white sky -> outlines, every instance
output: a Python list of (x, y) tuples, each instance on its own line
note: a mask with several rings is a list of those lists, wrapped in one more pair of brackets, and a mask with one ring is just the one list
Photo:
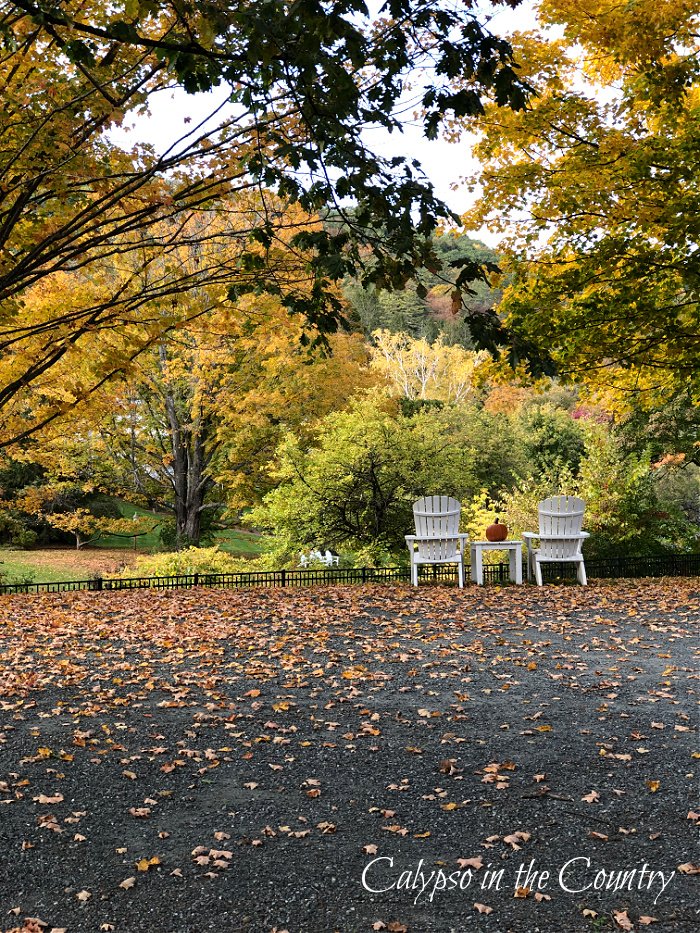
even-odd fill
[[(420, 127), (408, 124), (402, 134), (397, 133), (389, 134), (382, 128), (368, 129), (365, 134), (368, 146), (379, 154), (387, 156), (399, 154), (418, 159), (439, 196), (457, 213), (463, 213), (473, 202), (474, 198), (463, 185), (451, 190), (463, 177), (474, 171), (478, 164), (471, 154), (474, 137), (464, 133), (458, 143), (449, 143), (441, 139), (429, 142), (423, 135)], [(109, 134), (115, 143), (129, 148), (137, 141), (151, 144), (157, 151), (164, 152), (185, 132), (202, 120), (227, 98), (223, 88), (208, 94), (189, 95), (178, 88), (170, 92), (165, 92), (152, 100), (150, 116), (134, 118), (128, 130), (114, 130)], [(522, 4), (514, 10), (506, 6), (498, 8), (490, 21), (490, 28), (503, 36), (511, 31), (532, 29), (535, 25), (534, 0), (523, 0)], [(497, 237), (483, 228), (477, 235), (490, 245), (497, 246)], [(192, 121), (185, 123), (187, 117)]]

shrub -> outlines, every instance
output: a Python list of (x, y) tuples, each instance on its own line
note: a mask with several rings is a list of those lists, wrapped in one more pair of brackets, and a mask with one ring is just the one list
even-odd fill
[(178, 543), (177, 526), (174, 519), (164, 519), (159, 526), (159, 540), (162, 546), (167, 549), (175, 549)]
[(697, 529), (685, 519), (678, 507), (659, 501), (648, 455), (624, 455), (619, 438), (604, 425), (591, 422), (586, 426), (586, 448), (578, 476), (574, 476), (568, 466), (560, 466), (548, 475), (539, 474), (521, 481), (513, 489), (503, 493), (501, 507), (514, 537), (520, 537), (523, 531), (536, 531), (538, 527), (538, 502), (545, 498), (558, 493), (580, 496), (586, 504), (583, 528), (591, 534), (584, 546), (584, 556), (595, 559), (611, 556), (639, 556), (691, 550), (695, 542)]
[(521, 444), (531, 469), (536, 474), (552, 474), (565, 467), (576, 475), (586, 451), (584, 426), (566, 411), (549, 403), (526, 405), (515, 420), (521, 431)]
[(230, 556), (216, 547), (204, 548), (190, 547), (183, 550), (151, 555), (142, 555), (128, 568), (116, 575), (121, 578), (138, 577), (157, 577), (183, 575), (198, 573), (203, 574), (217, 574), (244, 571), (250, 568), (250, 564), (244, 560)]
[(16, 530), (12, 532), (11, 543), (23, 549), (30, 549), (35, 545), (38, 537), (37, 532), (22, 525), (20, 525)]

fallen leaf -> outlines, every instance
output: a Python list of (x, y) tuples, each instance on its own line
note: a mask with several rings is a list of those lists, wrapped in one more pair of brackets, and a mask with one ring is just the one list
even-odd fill
[(489, 914), (493, 912), (493, 908), (483, 904), (474, 902), (473, 907), (481, 914)]
[(613, 918), (620, 928), (626, 931), (633, 931), (634, 927), (628, 916), (627, 911), (613, 911)]
[(457, 863), (460, 868), (471, 868), (475, 870), (480, 870), (483, 866), (483, 860), (481, 856), (474, 857), (457, 859)]
[(149, 816), (152, 812), (150, 807), (133, 807), (129, 809), (129, 813), (133, 816), (137, 818), (145, 818)]
[(161, 864), (160, 860), (158, 856), (156, 856), (149, 858), (144, 858), (140, 859), (136, 864), (137, 870), (143, 872), (147, 872), (152, 866), (156, 866)]
[(41, 794), (33, 798), (33, 800), (41, 804), (54, 804), (62, 802), (64, 799), (63, 795), (59, 793), (52, 796)]

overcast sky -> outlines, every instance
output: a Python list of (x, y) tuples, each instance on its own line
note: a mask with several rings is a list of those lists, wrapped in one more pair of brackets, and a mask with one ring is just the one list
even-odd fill
[[(419, 160), (439, 195), (455, 212), (462, 213), (472, 204), (473, 198), (464, 186), (451, 187), (475, 169), (477, 164), (470, 153), (474, 138), (465, 133), (458, 143), (449, 143), (443, 140), (429, 141), (423, 136), (420, 125), (407, 124), (403, 134), (389, 134), (383, 129), (367, 129), (366, 136), (368, 146), (381, 155), (406, 155)], [(129, 132), (114, 131), (110, 134), (115, 143), (130, 148), (137, 140), (151, 144), (160, 152), (166, 151), (182, 134), (208, 115), (217, 106), (225, 101), (227, 95), (222, 88), (209, 94), (189, 95), (179, 90), (162, 93), (152, 100), (150, 116), (134, 118)], [(535, 24), (533, 9), (534, 0), (526, 0), (515, 10), (503, 6), (492, 16), (490, 27), (500, 34), (533, 28)], [(497, 246), (497, 238), (482, 228), (477, 235), (490, 245)]]

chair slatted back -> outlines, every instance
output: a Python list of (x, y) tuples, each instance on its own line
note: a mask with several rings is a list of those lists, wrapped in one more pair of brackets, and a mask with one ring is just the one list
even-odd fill
[(416, 535), (420, 539), (417, 543), (420, 558), (429, 561), (441, 561), (457, 556), (459, 552), (459, 543), (454, 537), (459, 533), (461, 510), (461, 503), (452, 497), (435, 495), (424, 497), (414, 503), (413, 507)]
[(582, 541), (576, 537), (581, 532), (585, 507), (585, 501), (575, 496), (557, 495), (542, 501), (539, 505), (540, 554), (554, 560), (560, 559), (564, 560), (569, 559), (581, 553)]

